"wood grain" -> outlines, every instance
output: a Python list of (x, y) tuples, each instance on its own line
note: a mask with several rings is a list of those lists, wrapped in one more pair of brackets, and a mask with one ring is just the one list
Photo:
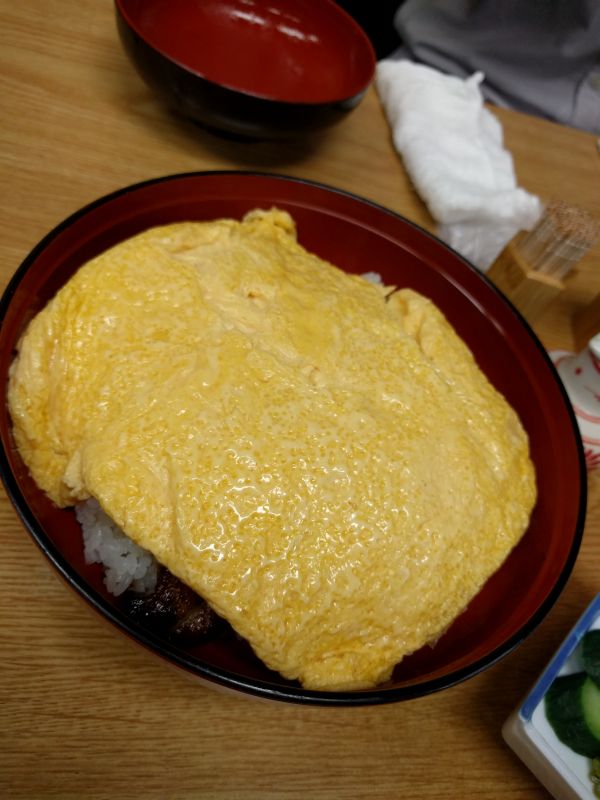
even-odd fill
[[(0, 796), (24, 800), (102, 798), (261, 800), (296, 798), (478, 798), (482, 800), (548, 798), (545, 791), (502, 742), (499, 729), (585, 606), (600, 589), (600, 474), (590, 478), (590, 504), (582, 550), (566, 590), (543, 624), (516, 652), (474, 679), (442, 693), (394, 706), (358, 709), (313, 709), (257, 701), (206, 689), (148, 656), (106, 626), (59, 581), (23, 529), (4, 494), (0, 499)], [(355, 112), (329, 133), (307, 142), (235, 144), (212, 136), (163, 108), (128, 66), (116, 35), (110, 0), (0, 0), (0, 95), (2, 106), (0, 283), (3, 288), (22, 259), (47, 231), (84, 204), (127, 184), (161, 175), (192, 170), (243, 169), (279, 172), (320, 181), (366, 196), (433, 230), (433, 221), (414, 190), (393, 147), (377, 96), (372, 89)], [(578, 203), (600, 217), (600, 161), (593, 136), (511, 112), (497, 110), (522, 186), (545, 197), (555, 196)], [(568, 281), (568, 288), (535, 326), (547, 347), (572, 346), (572, 317), (600, 292), (598, 247)]]

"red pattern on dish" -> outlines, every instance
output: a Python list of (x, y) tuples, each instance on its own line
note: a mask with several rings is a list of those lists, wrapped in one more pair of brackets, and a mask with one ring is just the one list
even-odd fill
[(595, 451), (589, 448), (585, 448), (584, 451), (585, 458), (587, 469), (591, 471), (600, 467), (600, 451)]

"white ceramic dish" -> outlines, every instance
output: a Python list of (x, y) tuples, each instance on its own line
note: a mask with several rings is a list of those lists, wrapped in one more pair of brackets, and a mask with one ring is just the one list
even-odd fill
[(503, 726), (502, 734), (506, 742), (557, 800), (596, 800), (590, 776), (592, 760), (574, 752), (558, 739), (548, 721), (545, 710), (544, 697), (551, 684), (557, 676), (576, 672), (582, 669), (580, 657), (580, 642), (587, 631), (600, 628), (600, 593), (589, 606), (568, 635), (520, 707), (516, 709)]
[(575, 412), (582, 439), (587, 467), (589, 471), (600, 468), (600, 332), (593, 337), (582, 351), (576, 354), (561, 350), (551, 352), (550, 356), (564, 385)]

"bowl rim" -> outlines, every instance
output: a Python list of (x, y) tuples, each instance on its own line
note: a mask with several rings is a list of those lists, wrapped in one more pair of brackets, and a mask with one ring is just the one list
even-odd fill
[(30, 536), (65, 581), (103, 617), (112, 623), (117, 629), (160, 657), (194, 675), (224, 687), (262, 698), (318, 706), (358, 706), (386, 704), (428, 695), (456, 685), (492, 666), (510, 653), (539, 626), (559, 598), (570, 576), (579, 552), (585, 524), (587, 499), (587, 475), (583, 446), (575, 414), (564, 386), (548, 353), (527, 321), (490, 279), (456, 251), (433, 234), (395, 211), (355, 193), (312, 180), (278, 173), (244, 170), (206, 170), (170, 174), (144, 180), (120, 188), (91, 201), (62, 220), (37, 243), (23, 260), (8, 283), (0, 299), (0, 331), (16, 289), (39, 255), (57, 236), (91, 211), (129, 193), (154, 185), (182, 179), (222, 176), (244, 178), (263, 178), (304, 185), (352, 199), (396, 218), (455, 254), (467, 268), (476, 273), (511, 309), (532, 340), (553, 376), (569, 417), (578, 454), (579, 476), (579, 503), (572, 543), (560, 574), (543, 601), (531, 617), (503, 643), (473, 663), (442, 676), (422, 682), (412, 682), (400, 687), (383, 687), (364, 690), (326, 692), (276, 684), (261, 679), (247, 678), (229, 670), (208, 665), (134, 623), (90, 586), (64, 558), (36, 519), (19, 487), (10, 465), (4, 444), (0, 440), (0, 477), (10, 500)]
[(331, 7), (348, 22), (362, 40), (369, 54), (370, 66), (368, 78), (362, 81), (360, 87), (350, 94), (343, 94), (324, 100), (315, 101), (305, 100), (290, 100), (267, 93), (248, 90), (230, 83), (217, 81), (199, 70), (192, 67), (171, 55), (148, 40), (131, 18), (124, 8), (124, 0), (114, 0), (115, 9), (123, 24), (127, 26), (131, 33), (140, 39), (143, 44), (157, 55), (186, 73), (202, 80), (211, 86), (252, 99), (277, 104), (284, 107), (319, 108), (348, 102), (363, 95), (372, 83), (374, 79), (377, 63), (377, 59), (374, 46), (363, 28), (348, 12), (332, 0), (320, 0)]

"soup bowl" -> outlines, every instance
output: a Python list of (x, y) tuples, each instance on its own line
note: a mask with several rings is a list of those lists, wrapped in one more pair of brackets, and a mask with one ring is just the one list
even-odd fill
[(169, 106), (208, 129), (241, 138), (277, 139), (303, 136), (338, 122), (359, 103), (373, 78), (376, 62), (372, 45), (362, 28), (332, 0), (203, 0), (115, 0), (118, 31), (126, 53), (143, 79)]

